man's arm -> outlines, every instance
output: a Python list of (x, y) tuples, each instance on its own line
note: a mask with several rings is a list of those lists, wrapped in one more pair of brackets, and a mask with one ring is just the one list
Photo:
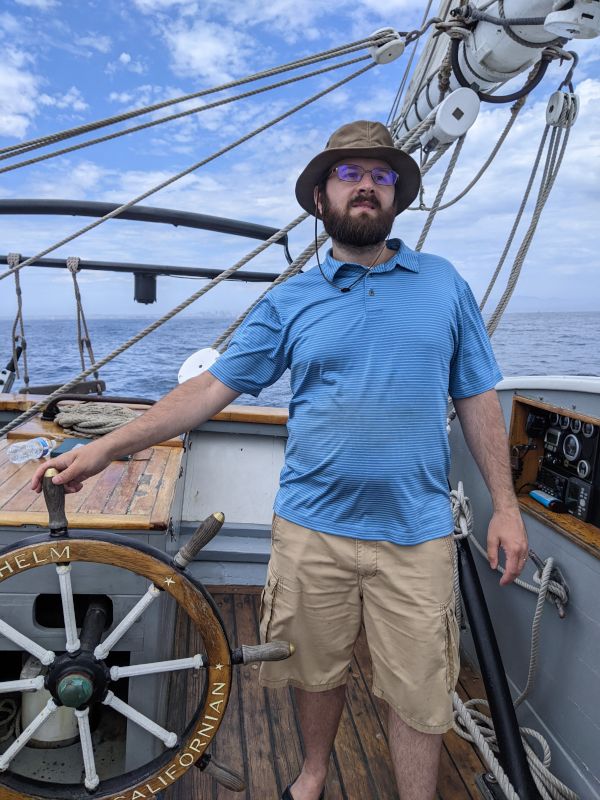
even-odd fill
[(507, 436), (501, 407), (495, 389), (480, 394), (453, 401), (460, 421), (465, 439), (491, 494), (494, 511), (488, 528), (487, 549), (489, 563), (494, 570), (498, 564), (499, 546), (503, 549), (506, 557), (505, 572), (499, 584), (504, 585), (514, 580), (522, 570), (528, 554), (527, 536), (514, 491), (510, 467)]
[(225, 385), (209, 372), (204, 372), (177, 387), (135, 420), (81, 448), (75, 449), (44, 463), (36, 471), (32, 479), (32, 488), (39, 493), (44, 472), (52, 466), (60, 472), (52, 481), (57, 484), (64, 484), (66, 492), (75, 492), (81, 489), (82, 481), (101, 471), (112, 461), (124, 455), (133, 453), (187, 431), (203, 423), (235, 399), (240, 394)]

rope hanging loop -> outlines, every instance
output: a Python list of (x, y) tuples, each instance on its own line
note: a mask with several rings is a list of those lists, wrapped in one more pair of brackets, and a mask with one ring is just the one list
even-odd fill
[(373, 32), (371, 38), (378, 40), (382, 39), (381, 43), (378, 42), (369, 48), (369, 53), (373, 59), (377, 64), (385, 64), (395, 60), (403, 54), (405, 47), (405, 43), (400, 34), (392, 28), (382, 28)]

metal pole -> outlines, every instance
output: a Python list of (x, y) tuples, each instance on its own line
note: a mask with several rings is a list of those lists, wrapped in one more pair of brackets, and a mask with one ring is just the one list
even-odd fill
[(521, 800), (540, 800), (540, 796), (535, 785), (529, 769), (509, 688), (489, 613), (470, 547), (467, 540), (458, 540), (458, 560), (462, 597), (469, 622), (482, 675), (499, 748), (499, 760), (510, 781)]

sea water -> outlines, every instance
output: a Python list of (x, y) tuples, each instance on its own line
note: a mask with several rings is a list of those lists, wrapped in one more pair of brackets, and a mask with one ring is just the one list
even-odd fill
[[(569, 313), (535, 313), (506, 313), (492, 340), (498, 362), (504, 376), (561, 374), (568, 375), (600, 375), (600, 359), (597, 343), (600, 339), (600, 313), (592, 312)], [(157, 399), (177, 385), (177, 375), (182, 362), (196, 350), (211, 345), (233, 319), (226, 316), (188, 316), (175, 318), (123, 353), (119, 358), (102, 369), (99, 376), (107, 383), (107, 394)], [(64, 383), (81, 371), (76, 322), (72, 319), (26, 319), (27, 363), (31, 385)], [(153, 318), (132, 317), (87, 319), (95, 358), (100, 359), (150, 324)], [(289, 376), (287, 372), (276, 384), (262, 391), (258, 399), (242, 394), (237, 403), (286, 406), (290, 396)], [(11, 357), (12, 320), (0, 319), (0, 369), (4, 368)], [(15, 381), (12, 392), (23, 386), (23, 357), (20, 359), (21, 377)]]

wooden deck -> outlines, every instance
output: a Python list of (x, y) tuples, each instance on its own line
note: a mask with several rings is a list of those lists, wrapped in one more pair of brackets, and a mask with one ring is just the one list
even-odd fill
[[(233, 793), (218, 785), (198, 770), (192, 769), (164, 794), (166, 800), (276, 800), (298, 773), (302, 759), (302, 745), (292, 693), (289, 689), (267, 690), (258, 687), (258, 665), (250, 665), (235, 669), (231, 697), (224, 721), (212, 745), (213, 757), (245, 777), (247, 789), (242, 793)], [(363, 631), (359, 641), (348, 682), (347, 698), (330, 764), (325, 795), (326, 800), (399, 800), (387, 746), (385, 704), (371, 695), (371, 663)], [(451, 730), (444, 737), (437, 798), (441, 800), (480, 800), (474, 777), (486, 771), (476, 752)], [(227, 629), (232, 646), (256, 643), (258, 639), (259, 594), (255, 591), (216, 588), (212, 593)], [(480, 676), (468, 665), (463, 663), (460, 676), (459, 694), (464, 698), (485, 696)], [(181, 656), (200, 651), (201, 647), (197, 633), (179, 617), (176, 634)], [(196, 692), (186, 690), (187, 673), (179, 673), (177, 695), (192, 698)]]
[[(165, 446), (152, 447), (135, 454), (130, 461), (114, 461), (101, 473), (87, 480), (82, 491), (66, 495), (65, 502), (66, 513), (71, 528), (91, 528), (105, 530), (167, 530), (184, 452), (180, 443), (173, 447)], [(12, 439), (1, 439), (0, 444), (0, 527), (14, 527), (34, 525), (46, 528), (48, 524), (48, 513), (43, 495), (32, 492), (29, 482), (41, 462), (35, 461), (18, 464), (9, 463), (6, 453), (7, 447), (12, 443)]]

